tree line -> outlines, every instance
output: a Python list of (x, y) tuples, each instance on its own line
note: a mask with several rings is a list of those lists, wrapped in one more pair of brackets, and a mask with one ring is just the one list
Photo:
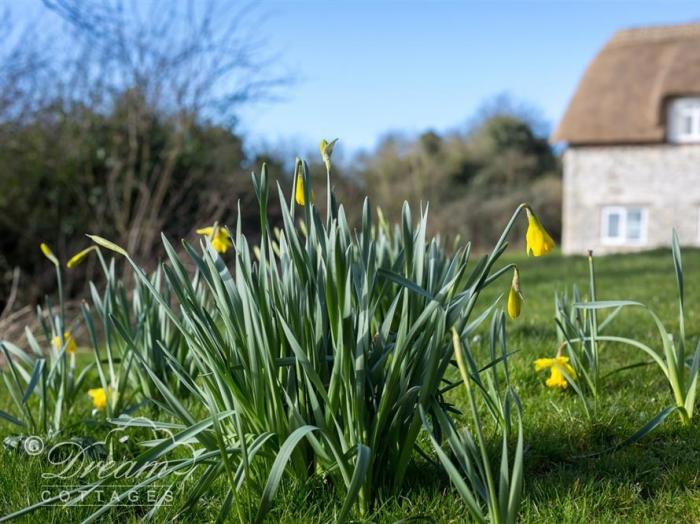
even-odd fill
[[(217, 23), (217, 3), (155, 1), (142, 13), (140, 3), (43, 0), (46, 12), (62, 22), (58, 36), (40, 36), (35, 30), (22, 32), (4, 15), (0, 35), (5, 44), (0, 56), (0, 312), (13, 300), (29, 304), (50, 288), (53, 276), (36, 246), (45, 241), (64, 259), (86, 246), (86, 231), (115, 240), (142, 262), (157, 263), (161, 255), (160, 231), (172, 238), (193, 238), (193, 229), (217, 222), (235, 227), (239, 200), (244, 227), (256, 225), (250, 173), (266, 161), (272, 175), (289, 191), (293, 185), (288, 160), (280, 151), (247, 152), (245, 138), (236, 131), (235, 118), (240, 106), (275, 96), (293, 85), (293, 76), (280, 70), (250, 34), (254, 15), (242, 7), (229, 24)], [(340, 201), (356, 203), (349, 213), (351, 220), (366, 193), (390, 220), (397, 218), (404, 199), (416, 205), (429, 203), (432, 230), (472, 240), (476, 247), (492, 243), (514, 207), (524, 199), (536, 207), (556, 237), (560, 227), (561, 189), (559, 160), (532, 115), (500, 102), (478, 116), (467, 129), (439, 134), (430, 130), (415, 138), (388, 134), (375, 149), (335, 165), (333, 178)], [(87, 264), (75, 270), (67, 284), (68, 294), (76, 294), (96, 269)], [(320, 187), (324, 180), (320, 156), (315, 152), (307, 158)]]

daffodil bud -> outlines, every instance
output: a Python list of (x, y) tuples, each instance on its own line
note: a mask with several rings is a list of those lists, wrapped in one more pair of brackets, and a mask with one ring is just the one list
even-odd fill
[(544, 228), (530, 207), (525, 207), (528, 219), (528, 228), (526, 234), (526, 251), (528, 255), (531, 254), (537, 257), (547, 254), (554, 248), (555, 244), (551, 237)]
[(100, 236), (87, 234), (86, 236), (98, 245), (122, 255), (128, 257), (128, 253), (122, 248), (116, 244)]
[(77, 266), (83, 262), (91, 252), (97, 250), (97, 246), (91, 246), (79, 252), (69, 259), (66, 265), (68, 269), (72, 269), (72, 268)]
[(511, 319), (515, 319), (520, 315), (522, 302), (523, 299), (520, 287), (519, 272), (517, 268), (514, 268), (513, 277), (508, 297), (507, 308), (508, 315)]
[(58, 268), (59, 264), (58, 260), (55, 256), (52, 251), (46, 243), (41, 243), (40, 248), (45, 257), (50, 261)]
[[(304, 188), (303, 178), (300, 172), (296, 177), (295, 190), (295, 199), (297, 204), (301, 206), (306, 205), (306, 200)], [(311, 198), (311, 204), (316, 199), (312, 188), (310, 196)]]
[(322, 139), (320, 146), (320, 152), (324, 163), (326, 167), (327, 171), (330, 171), (331, 165), (331, 158), (334, 146), (338, 140), (337, 138), (329, 142), (325, 139)]

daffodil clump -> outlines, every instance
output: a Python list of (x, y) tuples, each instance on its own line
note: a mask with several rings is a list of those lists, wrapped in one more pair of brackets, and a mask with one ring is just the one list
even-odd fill
[[(195, 450), (191, 457), (180, 454), (171, 436), (149, 442), (148, 459), (190, 468), (200, 498), (223, 486), (230, 492), (218, 520), (230, 519), (244, 485), (259, 501), (258, 510), (246, 520), (262, 521), (270, 510), (284, 474), (305, 482), (310, 475), (324, 475), (345, 499), (335, 518), (346, 522), (354, 511), (360, 519), (367, 517), (380, 494), (399, 491), (417, 456), (418, 437), (426, 433), (475, 521), (516, 522), (521, 497), (523, 449), (520, 402), (509, 381), (506, 315), (515, 320), (522, 312), (523, 298), (519, 270), (513, 265), (497, 266), (515, 222), (525, 209), (528, 219), (527, 252), (539, 257), (554, 249), (551, 239), (526, 203), (518, 207), (488, 257), (474, 263), (468, 244), (445, 250), (439, 237), (430, 238), (426, 210), (415, 218), (405, 203), (400, 224), (393, 228), (365, 202), (357, 227), (349, 225), (343, 205), (336, 202), (331, 185), (332, 154), (338, 140), (322, 140), (319, 150), (327, 173), (326, 220), (320, 218), (308, 168), (302, 160), (296, 161), (291, 199), (278, 189), (282, 223), (277, 231), (268, 223), (269, 179), (266, 166), (252, 179), (259, 210), (259, 243), (249, 245), (239, 218), (236, 230), (218, 224), (194, 230), (205, 239), (201, 250), (184, 240), (179, 251), (163, 236), (166, 260), (153, 274), (147, 274), (122, 246), (96, 235), (87, 235), (95, 244), (70, 257), (67, 266), (72, 269), (95, 253), (106, 277), (103, 291), (93, 284), (89, 303), (82, 304), (82, 327), (95, 356), (93, 365), (100, 384), (88, 389), (84, 373), (74, 373), (75, 323), (68, 328), (62, 313), (47, 320), (48, 344), (66, 351), (54, 351), (57, 368), (47, 370), (46, 398), (92, 403), (95, 419), (116, 421), (125, 428), (143, 428), (144, 420), (127, 417), (140, 405), (152, 405), (152, 427), (177, 428), (179, 439)], [(482, 291), (512, 271), (506, 309), (492, 307), (490, 356), (471, 351), (470, 342), (488, 315), (478, 314)], [(466, 439), (443, 393), (456, 387), (447, 372), (456, 360), (470, 403), (468, 409), (477, 427)], [(502, 444), (497, 451), (487, 441), (480, 422), (484, 410), (491, 410)], [(121, 259), (133, 272), (134, 288), (127, 291), (115, 268)], [(44, 243), (40, 248), (56, 268), (60, 286), (60, 261)], [(50, 406), (47, 413), (57, 413), (52, 426), (60, 432), (62, 407)], [(44, 372), (39, 364), (16, 375), (29, 377)], [(197, 498), (184, 497), (180, 511), (191, 509)], [(108, 475), (89, 486), (95, 488), (117, 480)], [(22, 399), (33, 394), (18, 387), (12, 398)], [(159, 472), (142, 480), (144, 486), (161, 479)], [(452, 457), (460, 457), (458, 467), (451, 466)], [(118, 258), (105, 261), (106, 251)], [(96, 515), (111, 508), (108, 502)]]
[[(686, 304), (683, 265), (679, 237), (674, 229), (672, 236), (671, 251), (677, 289), (678, 314), (675, 333), (665, 326), (660, 317), (649, 307), (639, 302), (627, 300), (612, 300), (606, 301), (596, 300), (589, 302), (583, 301), (574, 305), (577, 309), (588, 314), (595, 321), (597, 312), (610, 311), (607, 317), (593, 333), (587, 333), (568, 342), (580, 343), (582, 340), (596, 342), (612, 342), (622, 344), (643, 352), (659, 370), (672, 396), (673, 404), (661, 412), (644, 427), (643, 434), (654, 428), (673, 412), (677, 413), (683, 424), (689, 424), (694, 417), (700, 374), (700, 343), (691, 342), (686, 331)], [(623, 311), (631, 308), (636, 308), (647, 314), (651, 325), (655, 327), (660, 338), (657, 346), (651, 346), (642, 341), (619, 335), (600, 334), (601, 327), (606, 326), (606, 330), (610, 330), (611, 320)]]
[[(39, 306), (37, 312), (40, 336), (35, 336), (31, 329), (25, 329), (28, 348), (20, 348), (10, 341), (0, 339), (0, 350), (6, 363), (0, 370), (4, 375), (4, 382), (17, 409), (16, 417), (0, 411), (0, 417), (15, 424), (29, 434), (50, 440), (61, 432), (65, 418), (71, 414), (76, 403), (80, 403), (80, 396), (87, 373), (85, 368), (78, 374), (75, 355), (78, 347), (74, 331), (68, 325), (63, 287), (62, 268), (58, 257), (46, 242), (38, 245), (41, 252), (55, 269), (58, 292), (58, 301), (45, 307)], [(39, 398), (37, 403), (28, 403), (31, 397)], [(96, 247), (90, 246), (87, 251), (94, 251)]]

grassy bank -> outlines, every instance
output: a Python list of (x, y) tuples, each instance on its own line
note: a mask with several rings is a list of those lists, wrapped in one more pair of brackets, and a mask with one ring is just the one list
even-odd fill
[[(577, 283), (584, 290), (587, 284), (587, 260), (582, 257), (547, 256), (536, 261), (511, 254), (502, 263), (516, 262), (520, 269), (522, 288), (526, 299), (521, 317), (508, 323), (510, 348), (518, 353), (512, 357), (514, 383), (523, 402), (525, 430), (525, 497), (522, 513), (523, 522), (669, 522), (692, 521), (700, 512), (700, 432), (696, 422), (684, 428), (674, 416), (638, 444), (599, 458), (579, 458), (586, 454), (605, 449), (629, 436), (672, 401), (658, 368), (647, 366), (612, 374), (605, 379), (595, 417), (588, 418), (576, 394), (544, 388), (544, 375), (533, 372), (533, 359), (553, 356), (557, 348), (554, 318), (553, 296)], [(672, 331), (677, 327), (676, 292), (670, 251), (659, 251), (645, 254), (603, 257), (596, 260), (599, 299), (629, 299), (649, 304)], [(383, 499), (368, 520), (376, 522), (392, 522), (407, 518), (440, 522), (465, 520), (468, 512), (439, 467), (426, 461), (412, 468), (406, 488), (400, 497)], [(6, 514), (40, 500), (41, 487), (51, 483), (41, 476), (48, 468), (41, 458), (28, 458), (3, 449), (0, 454), (0, 514)], [(331, 522), (339, 505), (330, 485), (316, 477), (304, 485), (287, 483), (268, 520), (282, 522)], [(685, 250), (683, 259), (686, 279), (686, 327), (693, 347), (700, 332), (700, 251)], [(643, 340), (654, 348), (659, 348), (658, 334), (648, 316), (626, 310), (613, 323), (611, 331)], [(603, 375), (623, 365), (646, 360), (640, 351), (609, 344), (601, 349)], [(51, 522), (74, 522), (91, 513), (91, 508), (77, 507), (69, 509), (54, 508), (26, 518)], [(202, 501), (194, 520), (199, 522), (213, 519), (224, 499), (223, 486), (219, 497)], [(113, 511), (111, 517), (134, 521), (144, 510), (127, 506)], [(109, 429), (82, 424), (81, 432), (100, 437)], [(488, 300), (508, 291), (508, 279), (502, 279), (501, 289), (490, 288)], [(75, 422), (89, 416), (89, 399), (85, 396), (84, 411), (73, 414)], [(6, 390), (1, 388), (0, 409), (11, 410)], [(454, 391), (453, 400), (458, 408), (465, 400), (461, 389)], [(2, 438), (14, 431), (8, 424), (0, 424)], [(158, 521), (175, 516), (167, 511), (158, 515)]]

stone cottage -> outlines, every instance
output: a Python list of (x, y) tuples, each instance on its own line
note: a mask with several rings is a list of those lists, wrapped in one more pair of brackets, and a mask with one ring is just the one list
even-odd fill
[(700, 245), (700, 24), (627, 29), (616, 33), (589, 65), (552, 140), (567, 143), (564, 155), (562, 251), (567, 254), (582, 254), (592, 248), (598, 254), (648, 249), (669, 244), (674, 226), (683, 245)]

